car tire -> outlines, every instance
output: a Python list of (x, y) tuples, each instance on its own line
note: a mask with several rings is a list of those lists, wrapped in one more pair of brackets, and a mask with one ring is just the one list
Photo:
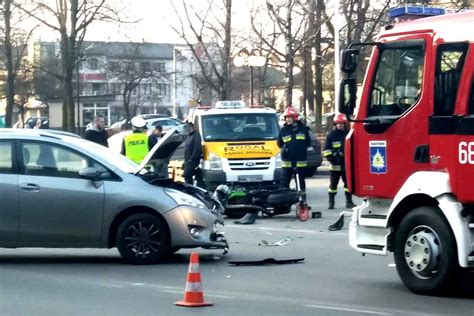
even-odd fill
[(151, 214), (142, 213), (132, 215), (125, 219), (118, 228), (116, 239), (116, 244), (120, 254), (128, 263), (140, 265), (151, 264), (157, 263), (171, 252), (170, 239), (167, 228), (161, 219)]
[(287, 207), (289, 204), (290, 206), (298, 202), (298, 195), (296, 191), (288, 190), (280, 191), (282, 192), (278, 192), (270, 194), (269, 194), (266, 201), (268, 205), (269, 205), (276, 208), (280, 206)]
[(400, 223), (395, 234), (395, 244), (394, 255), (397, 271), (402, 281), (408, 289), (417, 294), (436, 295), (446, 294), (452, 291), (455, 287), (459, 270), (455, 240), (451, 228), (439, 209), (435, 207), (421, 207), (415, 209), (407, 214)]

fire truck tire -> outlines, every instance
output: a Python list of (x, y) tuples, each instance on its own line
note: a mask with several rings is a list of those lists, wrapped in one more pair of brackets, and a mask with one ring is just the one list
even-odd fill
[(402, 281), (408, 289), (417, 294), (440, 295), (446, 294), (454, 290), (459, 270), (459, 266), (457, 262), (457, 252), (454, 236), (448, 223), (438, 208), (434, 207), (419, 207), (408, 213), (401, 221), (396, 230), (394, 255), (397, 271)]

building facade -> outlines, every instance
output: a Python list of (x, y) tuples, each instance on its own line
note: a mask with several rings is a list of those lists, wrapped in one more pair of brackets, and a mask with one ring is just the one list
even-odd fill
[[(125, 42), (83, 42), (81, 60), (77, 66), (75, 76), (75, 90), (74, 94), (76, 106), (76, 124), (80, 127), (84, 127), (92, 120), (95, 115), (102, 115), (106, 120), (106, 124), (110, 125), (126, 117), (126, 104), (132, 116), (137, 114), (160, 113), (177, 116), (187, 111), (188, 100), (196, 98), (196, 89), (193, 78), (194, 72), (198, 69), (195, 61), (186, 47), (172, 44), (141, 43)], [(47, 74), (58, 71), (59, 60), (59, 42), (37, 42), (34, 46), (34, 58), (35, 64), (40, 65), (36, 80), (35, 88), (42, 101), (48, 104), (50, 124), (51, 128), (60, 128), (62, 124), (62, 102), (60, 82)]]

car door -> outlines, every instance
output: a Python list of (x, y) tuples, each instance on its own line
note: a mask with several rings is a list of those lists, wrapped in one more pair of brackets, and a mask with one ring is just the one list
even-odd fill
[(19, 203), (18, 190), (18, 178), (14, 147), (15, 142), (11, 140), (6, 140), (0, 139), (0, 242), (7, 241), (16, 241), (18, 236)]
[(357, 139), (353, 139), (358, 145), (352, 148), (353, 152), (354, 162), (350, 167), (353, 175), (349, 177), (354, 192), (361, 196), (376, 196), (380, 198), (392, 198), (413, 171), (430, 167), (420, 165), (414, 158), (417, 152), (428, 144), (428, 124), (427, 119), (430, 101), (430, 59), (425, 57), (431, 53), (429, 42), (430, 38), (424, 35), (414, 37), (398, 38), (379, 47), (375, 48), (373, 58), (369, 70), (370, 78), (364, 82), (365, 88), (357, 118), (365, 123), (355, 125)]
[(19, 205), (20, 213), (19, 240), (27, 242), (95, 242), (99, 240), (101, 233), (104, 205), (104, 183), (96, 183), (79, 177), (78, 172), (89, 165), (90, 159), (74, 150), (64, 146), (48, 142), (30, 141), (22, 141), (20, 145), (21, 165), (21, 173), (19, 177)]

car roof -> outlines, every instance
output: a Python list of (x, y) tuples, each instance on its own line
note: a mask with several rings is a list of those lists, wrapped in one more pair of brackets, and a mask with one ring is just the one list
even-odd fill
[(56, 139), (63, 140), (66, 138), (81, 138), (77, 135), (72, 133), (56, 130), (42, 129), (23, 129), (5, 128), (0, 130), (0, 138), (7, 138), (26, 137), (30, 136), (31, 137), (39, 137), (37, 138), (44, 137), (54, 138)]
[(217, 109), (214, 108), (206, 110), (197, 109), (194, 114), (194, 115), (198, 116), (202, 116), (220, 114), (253, 114), (251, 113), (260, 114), (273, 114), (277, 112), (274, 109), (270, 108), (248, 108), (226, 109)]

